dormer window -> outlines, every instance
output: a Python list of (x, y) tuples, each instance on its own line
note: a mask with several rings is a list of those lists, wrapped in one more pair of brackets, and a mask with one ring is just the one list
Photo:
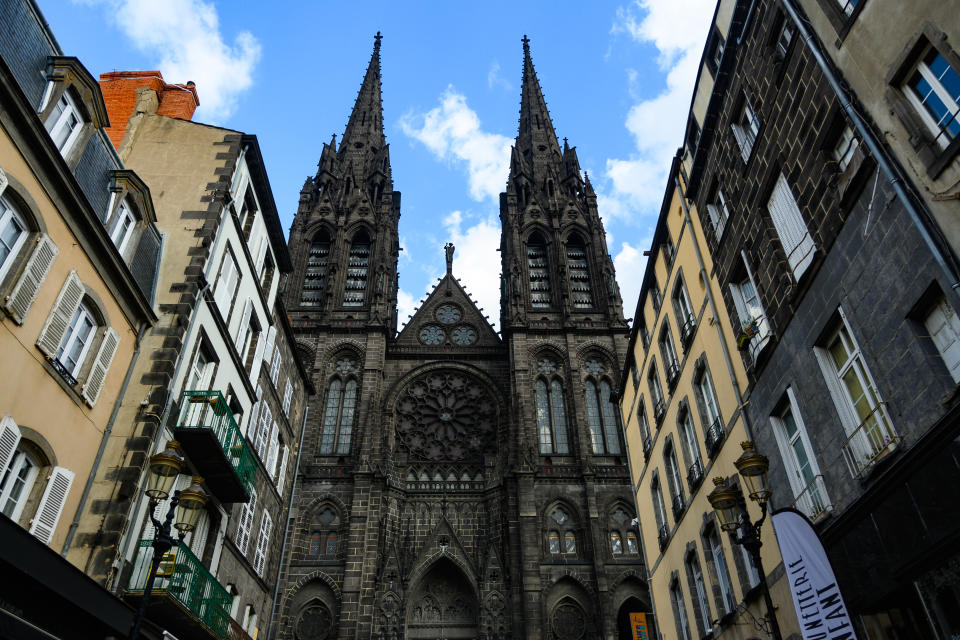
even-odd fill
[(136, 220), (130, 203), (128, 199), (124, 198), (119, 205), (110, 227), (109, 231), (111, 239), (118, 250), (122, 255), (131, 236)]
[(46, 126), (56, 147), (65, 158), (80, 135), (84, 123), (75, 101), (70, 95), (68, 90), (63, 92), (46, 121)]

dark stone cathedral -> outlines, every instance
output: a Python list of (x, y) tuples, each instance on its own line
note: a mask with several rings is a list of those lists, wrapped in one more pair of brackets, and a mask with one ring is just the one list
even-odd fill
[(454, 276), (454, 246), (446, 245), (447, 271), (402, 331), (397, 332), (397, 291), (401, 195), (392, 182), (389, 148), (383, 132), (379, 35), (344, 135), (323, 146), (317, 172), (304, 183), (289, 241), (294, 268), (284, 294), (301, 356), (319, 392), (307, 419), (278, 601), (278, 638), (299, 640), (436, 638), (589, 639), (630, 638), (629, 613), (651, 610), (640, 551), (624, 439), (613, 397), (626, 351), (628, 331), (593, 187), (580, 169), (575, 148), (558, 142), (524, 37), (520, 124), (500, 205), (502, 266), (500, 334), (493, 329)]

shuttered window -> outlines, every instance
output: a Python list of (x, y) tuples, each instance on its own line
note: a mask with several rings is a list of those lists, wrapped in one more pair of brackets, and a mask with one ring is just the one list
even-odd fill
[(272, 520), (270, 515), (265, 509), (262, 514), (260, 527), (253, 563), (255, 571), (262, 576), (265, 570), (272, 528)]
[(960, 384), (960, 320), (945, 298), (941, 298), (924, 319), (924, 325), (928, 331), (931, 339), (941, 356), (954, 381)]
[(37, 241), (36, 247), (28, 260), (23, 272), (11, 291), (5, 303), (4, 307), (17, 324), (23, 324), (29, 310), (37, 296), (41, 285), (43, 284), (58, 253), (59, 249), (46, 234), (41, 234)]
[(74, 476), (74, 472), (62, 467), (54, 467), (49, 478), (30, 528), (29, 532), (44, 543), (49, 544), (53, 538), (57, 524), (62, 513)]
[(261, 401), (259, 426), (255, 434), (254, 448), (262, 461), (266, 462), (267, 456), (268, 439), (273, 418), (271, 408), (267, 402)]
[(270, 377), (275, 388), (276, 388), (282, 359), (281, 358), (279, 346), (275, 346), (271, 362)]
[(283, 397), (283, 411), (286, 416), (289, 417), (293, 392), (292, 384), (290, 379), (288, 377), (285, 387)]
[(214, 292), (214, 299), (225, 321), (228, 320), (232, 305), (237, 293), (240, 277), (237, 263), (232, 251), (228, 248), (224, 254)]
[(364, 303), (368, 274), (370, 247), (369, 240), (362, 236), (354, 239), (350, 249), (343, 306), (348, 307), (361, 307)]
[(251, 489), (249, 502), (243, 505), (241, 512), (235, 537), (235, 541), (238, 548), (242, 554), (246, 554), (255, 513), (257, 497), (256, 492)]
[(327, 281), (328, 265), (330, 250), (330, 241), (325, 235), (315, 239), (309, 250), (301, 300), (301, 306), (320, 306), (324, 291)]
[(586, 249), (579, 238), (572, 238), (567, 246), (568, 273), (573, 309), (578, 310), (592, 309), (593, 305), (589, 272)]
[(7, 199), (0, 197), (0, 282), (4, 278), (17, 256), (25, 241), (28, 234), (26, 223)]
[(284, 487), (289, 455), (289, 447), (283, 446), (281, 450), (280, 459), (280, 466), (276, 478), (276, 484), (278, 493), (282, 496)]
[(59, 359), (58, 351), (71, 326), (77, 312), (80, 307), (85, 288), (76, 272), (71, 270), (40, 333), (37, 344), (43, 353), (51, 359)]
[(767, 206), (795, 279), (798, 280), (814, 260), (815, 245), (784, 175), (780, 175), (768, 201)]
[(551, 307), (551, 299), (548, 264), (545, 245), (538, 238), (534, 237), (529, 241), (527, 249), (531, 302), (531, 306), (536, 309), (546, 309)]
[(115, 354), (120, 338), (119, 334), (112, 328), (107, 328), (104, 333), (103, 338), (92, 367), (81, 390), (81, 394), (91, 407), (95, 404), (104, 386), (107, 373)]

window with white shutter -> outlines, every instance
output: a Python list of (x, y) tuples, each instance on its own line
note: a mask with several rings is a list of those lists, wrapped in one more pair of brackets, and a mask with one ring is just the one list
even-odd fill
[(240, 321), (234, 333), (233, 340), (241, 359), (245, 359), (246, 351), (246, 345), (242, 343), (247, 335), (247, 330), (250, 324), (250, 319), (253, 309), (253, 305), (252, 300), (248, 299), (244, 303), (243, 310)]
[(249, 420), (243, 433), (245, 435), (250, 434), (254, 437), (259, 424), (258, 420), (262, 403), (262, 389), (260, 385), (257, 385), (256, 390), (256, 400), (252, 409)]
[(960, 384), (960, 319), (945, 298), (941, 297), (924, 319), (924, 325), (929, 332), (930, 337), (941, 356), (954, 381)]
[(231, 306), (236, 294), (240, 278), (237, 262), (233, 254), (232, 250), (228, 247), (224, 254), (221, 265), (219, 274), (214, 289), (214, 300), (221, 313), (222, 316), (226, 322), (229, 317)]
[(281, 358), (279, 345), (275, 346), (271, 363), (270, 377), (276, 389), (281, 363)]
[(104, 334), (103, 339), (92, 368), (81, 390), (81, 394), (90, 406), (94, 406), (104, 385), (106, 375), (114, 357), (120, 338), (119, 333), (112, 328), (107, 328)]
[(11, 291), (5, 302), (4, 307), (17, 324), (23, 324), (27, 314), (38, 294), (40, 288), (46, 278), (55, 259), (60, 251), (47, 234), (41, 234), (36, 242), (36, 246), (26, 264), (23, 272)]
[(265, 570), (267, 557), (269, 548), (270, 536), (272, 528), (272, 520), (268, 511), (264, 510), (261, 519), (261, 523), (253, 563), (255, 571), (262, 576)]
[(248, 544), (256, 507), (257, 496), (255, 491), (251, 489), (249, 502), (243, 505), (241, 512), (235, 537), (236, 545), (242, 554), (246, 554)]
[(277, 475), (276, 482), (277, 490), (282, 496), (285, 483), (285, 478), (287, 469), (289, 453), (288, 447), (282, 446), (280, 458), (280, 467)]
[(768, 201), (767, 206), (795, 279), (799, 280), (803, 274), (813, 261), (816, 247), (801, 214), (785, 176), (781, 172)]
[(0, 421), (0, 470), (6, 471), (10, 463), (14, 456), (21, 437), (21, 433), (17, 424), (9, 414), (5, 414)]
[(748, 97), (744, 94), (742, 106), (738, 118), (731, 126), (735, 138), (740, 148), (742, 157), (744, 162), (748, 162), (755, 142), (759, 132), (759, 121)]
[(63, 467), (54, 467), (49, 478), (30, 528), (29, 532), (44, 543), (49, 544), (54, 536), (55, 530), (65, 504), (75, 473)]
[(279, 446), (278, 431), (278, 426), (276, 421), (274, 421), (271, 430), (269, 438), (269, 448), (266, 460), (266, 468), (272, 479), (274, 477)]
[(258, 428), (255, 435), (254, 446), (258, 455), (262, 461), (266, 461), (267, 447), (268, 437), (273, 418), (271, 409), (267, 402), (262, 402), (260, 412), (260, 419)]
[(0, 196), (0, 281), (5, 276), (15, 262), (27, 238), (29, 231), (24, 219), (9, 200)]
[(283, 398), (283, 410), (285, 415), (289, 418), (290, 411), (293, 391), (292, 384), (291, 380), (288, 378), (286, 382)]
[(57, 352), (70, 327), (75, 314), (79, 308), (85, 292), (85, 288), (75, 270), (70, 272), (41, 331), (36, 344), (44, 354), (52, 359), (57, 357)]

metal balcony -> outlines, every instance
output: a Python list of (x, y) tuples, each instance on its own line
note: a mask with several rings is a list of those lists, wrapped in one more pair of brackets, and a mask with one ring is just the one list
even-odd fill
[[(181, 639), (228, 638), (231, 598), (227, 591), (191, 551), (182, 543), (165, 554), (159, 566), (147, 610), (147, 618), (167, 629)], [(153, 556), (152, 540), (141, 540), (134, 566), (125, 594), (125, 599), (137, 601), (141, 598), (147, 581)]]
[(648, 435), (643, 438), (642, 446), (644, 458), (645, 462), (649, 461), (653, 445), (651, 437)]
[(842, 447), (843, 456), (853, 477), (857, 478), (865, 475), (870, 472), (877, 463), (895, 450), (902, 439), (893, 429), (886, 411), (886, 403), (879, 403), (864, 419)]
[(692, 316), (688, 316), (687, 320), (682, 326), (680, 332), (681, 338), (681, 342), (685, 350), (688, 349), (696, 328), (696, 319)]
[(719, 418), (717, 418), (709, 425), (706, 431), (705, 442), (706, 448), (708, 455), (712, 458), (720, 451), (725, 435), (724, 427)]
[(833, 509), (826, 492), (824, 480), (822, 475), (816, 475), (797, 497), (792, 506), (807, 515), (811, 520), (815, 521), (824, 516)]
[(661, 525), (658, 529), (658, 542), (661, 552), (665, 549), (669, 543), (670, 535), (667, 525)]
[(681, 494), (677, 495), (673, 495), (671, 500), (672, 504), (672, 508), (673, 514), (676, 520), (680, 519), (683, 513), (686, 506), (684, 496)]
[(680, 372), (678, 363), (675, 360), (668, 363), (666, 369), (666, 375), (669, 389), (673, 390), (679, 378)]
[(654, 409), (655, 420), (659, 428), (659, 426), (663, 419), (666, 411), (666, 406), (663, 398), (656, 401)]
[(183, 397), (178, 423), (174, 431), (175, 437), (200, 474), (205, 479), (207, 487), (222, 503), (248, 502), (256, 471), (256, 463), (250, 450), (234, 419), (229, 407), (219, 391), (185, 391)]
[(696, 460), (688, 467), (687, 479), (688, 485), (692, 494), (701, 483), (703, 479), (703, 473), (704, 475), (702, 464), (700, 460)]

